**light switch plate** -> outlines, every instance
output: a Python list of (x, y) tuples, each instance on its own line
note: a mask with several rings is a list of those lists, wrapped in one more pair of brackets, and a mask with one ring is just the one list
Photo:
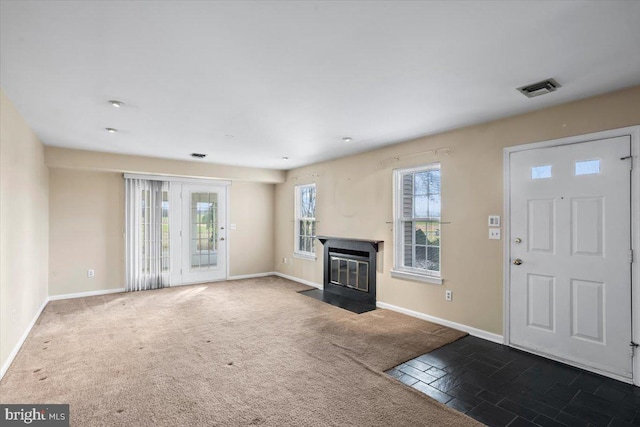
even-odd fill
[(500, 240), (501, 238), (500, 228), (490, 228), (489, 231), (489, 239), (496, 240)]
[(496, 215), (491, 215), (489, 216), (488, 217), (488, 226), (493, 227), (500, 227), (500, 216)]

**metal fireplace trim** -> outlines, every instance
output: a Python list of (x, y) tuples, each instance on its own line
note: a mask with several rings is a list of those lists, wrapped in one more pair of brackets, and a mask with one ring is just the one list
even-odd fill
[[(364, 258), (350, 255), (347, 257), (339, 253), (334, 252), (330, 252), (331, 271), (330, 283), (351, 288), (358, 291), (365, 292), (369, 292), (369, 263), (368, 259), (356, 259), (359, 258)], [(337, 272), (334, 268), (334, 261), (337, 261)], [(364, 277), (364, 286), (360, 283)], [(343, 282), (343, 272), (346, 279)], [(351, 267), (355, 264), (355, 268)], [(333, 275), (335, 271), (337, 275)]]

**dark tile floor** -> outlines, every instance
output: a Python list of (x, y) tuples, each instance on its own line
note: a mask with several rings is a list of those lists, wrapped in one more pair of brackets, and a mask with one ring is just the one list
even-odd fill
[(455, 342), (402, 364), (388, 371), (389, 375), (441, 402), (489, 426), (640, 426), (640, 388), (478, 338), (468, 336)]

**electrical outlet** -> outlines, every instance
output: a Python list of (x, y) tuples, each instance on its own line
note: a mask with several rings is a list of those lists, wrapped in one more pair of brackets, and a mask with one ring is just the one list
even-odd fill
[(445, 297), (446, 301), (452, 301), (452, 290), (446, 290), (445, 293)]
[(95, 275), (95, 270), (93, 269), (89, 269), (87, 273), (87, 276), (90, 277), (94, 277)]
[(500, 228), (490, 228), (489, 231), (489, 239), (494, 240), (500, 240), (501, 238)]

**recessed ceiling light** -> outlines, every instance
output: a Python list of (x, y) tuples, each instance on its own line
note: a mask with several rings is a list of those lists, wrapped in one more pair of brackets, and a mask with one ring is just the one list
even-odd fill
[(288, 159), (289, 161), (289, 158), (285, 156), (283, 156), (282, 159), (283, 160), (287, 161)]
[(200, 153), (191, 153), (190, 156), (196, 158), (201, 159), (206, 157), (206, 154)]
[(110, 100), (108, 101), (113, 107), (117, 108), (120, 108), (124, 106), (124, 103), (120, 101), (114, 100)]
[(109, 133), (117, 133), (118, 131), (117, 129), (113, 128), (105, 128), (105, 130)]
[(344, 137), (341, 139), (345, 142), (349, 142), (352, 141), (352, 138), (350, 137)]

